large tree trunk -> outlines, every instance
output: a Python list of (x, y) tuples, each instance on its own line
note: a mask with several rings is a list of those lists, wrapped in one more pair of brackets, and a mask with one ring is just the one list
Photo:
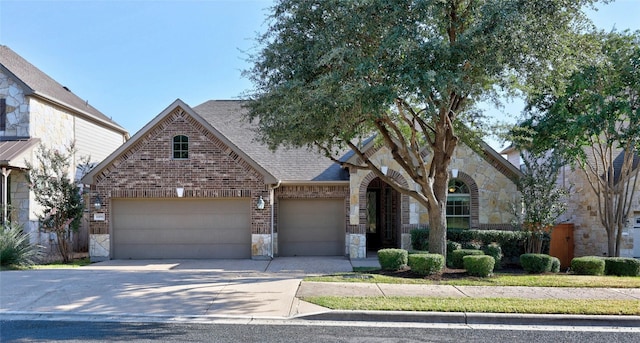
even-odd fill
[(430, 204), (428, 211), (429, 215), (429, 243), (428, 247), (430, 253), (439, 254), (443, 255), (446, 259), (447, 252), (446, 245), (446, 199), (444, 203)]

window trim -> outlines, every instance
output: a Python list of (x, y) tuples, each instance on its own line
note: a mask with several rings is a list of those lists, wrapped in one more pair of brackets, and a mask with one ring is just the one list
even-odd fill
[[(185, 160), (189, 159), (189, 137), (181, 134), (173, 136), (172, 141), (172, 159), (177, 160)], [(180, 141), (175, 141), (178, 139)], [(186, 148), (184, 147), (186, 143)], [(177, 147), (178, 144), (178, 149)]]

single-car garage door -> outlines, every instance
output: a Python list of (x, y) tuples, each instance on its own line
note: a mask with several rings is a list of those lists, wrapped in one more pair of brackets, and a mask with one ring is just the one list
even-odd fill
[(113, 258), (120, 259), (196, 258), (251, 258), (250, 203), (249, 199), (114, 199), (112, 203), (113, 238)]
[(345, 254), (345, 210), (344, 199), (288, 199), (279, 201), (278, 210), (278, 250), (280, 256), (336, 256)]

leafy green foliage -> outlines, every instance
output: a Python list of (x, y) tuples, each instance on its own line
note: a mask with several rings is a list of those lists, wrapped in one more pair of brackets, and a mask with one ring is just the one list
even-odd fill
[(528, 253), (520, 256), (520, 262), (522, 267), (526, 272), (534, 274), (538, 274), (552, 271), (553, 263), (553, 257), (545, 254)]
[[(248, 95), (249, 120), (258, 119), (261, 140), (274, 149), (280, 146), (311, 147), (318, 148), (335, 161), (351, 168), (369, 170), (400, 192), (413, 198), (427, 209), (432, 233), (429, 239), (429, 251), (446, 255), (446, 202), (449, 164), (460, 138), (472, 146), (485, 127), (483, 116), (474, 106), (477, 101), (489, 97), (497, 98), (498, 92), (541, 87), (551, 74), (565, 73), (576, 59), (570, 57), (587, 51), (573, 33), (583, 28), (586, 21), (581, 6), (592, 4), (595, 0), (504, 1), (498, 0), (463, 1), (415, 0), (348, 1), (338, 0), (313, 1), (297, 0), (279, 0), (273, 8), (268, 29), (258, 40), (260, 51), (252, 57), (253, 67), (243, 72), (255, 85)], [(393, 159), (413, 183), (403, 184), (381, 172), (379, 165), (369, 159), (362, 142), (375, 134), (378, 144), (388, 147)], [(353, 150), (362, 163), (341, 160), (346, 149)], [(425, 146), (431, 150), (427, 155), (422, 154)], [(421, 185), (417, 192), (413, 184)]]
[(408, 265), (414, 273), (421, 275), (428, 275), (435, 274), (439, 272), (444, 268), (445, 264), (445, 260), (444, 256), (437, 254), (410, 254), (408, 257)]
[(640, 260), (633, 258), (612, 257), (604, 258), (605, 264), (605, 275), (628, 276), (640, 276)]
[(499, 244), (495, 242), (493, 242), (488, 245), (482, 247), (482, 250), (485, 254), (490, 256), (494, 258), (495, 264), (494, 269), (500, 269), (501, 267), (501, 263), (503, 256), (502, 250)]
[(403, 249), (382, 249), (377, 252), (379, 262), (383, 270), (399, 270), (403, 268), (407, 265), (408, 261), (408, 252)]
[(30, 242), (29, 235), (23, 231), (19, 225), (11, 223), (6, 223), (0, 231), (0, 265), (5, 266), (15, 265), (18, 266), (26, 266), (33, 265), (42, 255), (40, 246), (31, 244)]
[(561, 264), (560, 260), (556, 257), (551, 257), (552, 261), (551, 272), (554, 273), (558, 273), (560, 272)]
[(571, 269), (575, 274), (582, 275), (604, 275), (606, 263), (605, 264), (605, 259), (595, 256), (586, 256), (582, 257), (577, 257), (571, 260)]
[(72, 158), (75, 151), (73, 145), (69, 146), (65, 152), (53, 149), (49, 149), (41, 144), (36, 153), (36, 165), (27, 164), (29, 171), (28, 176), (35, 199), (42, 207), (42, 213), (38, 215), (41, 230), (55, 234), (57, 241), (57, 247), (64, 262), (69, 262), (71, 250), (71, 233), (77, 231), (81, 221), (84, 205), (79, 187), (75, 183), (70, 175)]
[(521, 198), (522, 209), (517, 208), (515, 212), (516, 218), (516, 224), (529, 233), (525, 249), (526, 253), (542, 253), (545, 233), (549, 233), (553, 227), (557, 218), (565, 212), (567, 207), (566, 199), (568, 195), (568, 189), (556, 186), (560, 169), (565, 163), (561, 157), (553, 151), (543, 153), (521, 153), (524, 164), (523, 176), (519, 178), (517, 183)]
[(484, 255), (484, 252), (482, 250), (466, 249), (459, 249), (461, 250), (456, 250), (452, 252), (449, 260), (447, 261), (450, 268), (459, 269), (463, 269), (464, 265), (463, 258), (470, 255)]
[(463, 265), (469, 275), (482, 277), (486, 277), (492, 274), (495, 264), (495, 259), (490, 256), (482, 255), (468, 255), (463, 257)]
[(624, 220), (628, 217), (638, 178), (637, 155), (640, 142), (640, 33), (614, 32), (607, 33), (599, 32), (584, 36), (599, 46), (599, 52), (594, 56), (583, 60), (577, 70), (568, 78), (555, 80), (561, 86), (560, 92), (548, 90), (528, 99), (529, 118), (513, 131), (514, 140), (521, 149), (537, 153), (553, 150), (575, 166), (583, 170), (589, 186), (598, 198), (598, 211), (601, 222), (607, 233), (609, 256), (619, 256)]

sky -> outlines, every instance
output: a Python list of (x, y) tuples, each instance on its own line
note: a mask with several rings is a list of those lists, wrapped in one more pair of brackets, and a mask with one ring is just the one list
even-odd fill
[[(268, 0), (53, 0), (0, 0), (0, 44), (7, 46), (129, 131), (133, 135), (178, 98), (193, 107), (212, 99), (241, 99), (243, 93), (251, 88), (251, 82), (240, 74), (250, 67), (246, 54), (256, 49), (255, 37), (266, 30), (266, 19), (272, 2)], [(640, 0), (618, 0), (612, 3), (598, 6), (600, 11), (588, 11), (590, 17), (599, 29), (640, 30)], [(521, 109), (521, 103), (511, 103), (503, 109), (487, 108), (490, 114), (502, 119), (513, 121)], [(490, 140), (490, 145), (499, 150), (500, 143)]]

